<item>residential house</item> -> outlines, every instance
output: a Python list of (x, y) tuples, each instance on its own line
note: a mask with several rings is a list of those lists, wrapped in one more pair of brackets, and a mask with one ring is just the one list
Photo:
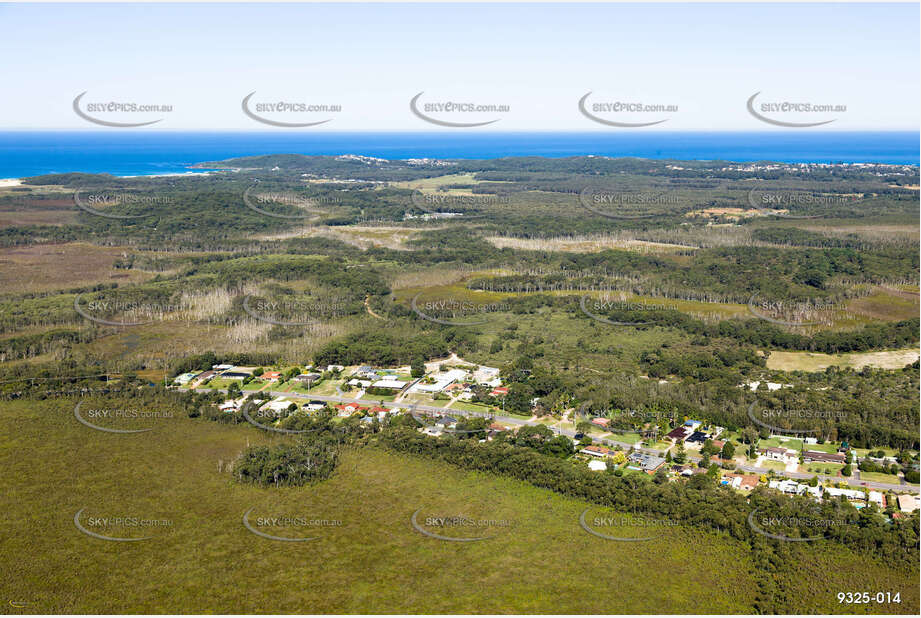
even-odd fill
[(276, 416), (284, 416), (292, 403), (292, 402), (283, 398), (270, 401), (260, 408), (262, 410), (271, 412)]
[(347, 417), (352, 415), (356, 412), (360, 410), (366, 409), (358, 404), (354, 403), (349, 403), (345, 404), (339, 404), (334, 407), (338, 410), (337, 416), (342, 417)]
[(600, 417), (596, 417), (591, 420), (591, 424), (604, 428), (608, 428), (610, 423), (610, 419)]
[(429, 384), (419, 382), (414, 386), (414, 390), (422, 392), (433, 393), (439, 392), (451, 384), (459, 380), (463, 380), (466, 376), (466, 372), (458, 369), (452, 369), (452, 370), (431, 376), (434, 382)]
[(178, 376), (174, 379), (174, 383), (181, 385), (187, 384), (197, 377), (198, 373), (191, 372), (189, 373), (184, 373)]
[(509, 391), (508, 387), (495, 387), (489, 394), (490, 396), (497, 397), (503, 397), (507, 396)]
[(759, 483), (760, 479), (758, 475), (748, 475), (742, 474), (728, 473), (723, 475), (721, 483), (738, 490), (745, 491), (753, 490)]
[(410, 383), (407, 381), (400, 380), (393, 378), (386, 378), (374, 382), (371, 386), (374, 388), (381, 388), (396, 391), (401, 391)]
[(295, 377), (294, 380), (304, 383), (312, 384), (321, 378), (321, 374), (317, 373), (308, 373), (306, 374), (300, 374)]
[(759, 448), (758, 452), (766, 459), (774, 461), (779, 461), (786, 464), (794, 463), (798, 463), (798, 453), (794, 450), (781, 447), (768, 447), (764, 448)]
[(594, 457), (608, 457), (613, 455), (615, 451), (606, 447), (598, 445), (589, 445), (579, 451), (581, 453)]
[(653, 473), (666, 463), (664, 458), (638, 451), (628, 454), (627, 459), (632, 465), (627, 466), (636, 469), (640, 469), (649, 474)]
[(675, 442), (680, 442), (684, 441), (687, 437), (693, 433), (693, 429), (685, 426), (681, 426), (672, 430), (665, 437)]
[(786, 494), (797, 495), (802, 493), (801, 486), (809, 487), (792, 480), (786, 479), (784, 480), (777, 480), (769, 481), (769, 488), (778, 490)]
[(473, 379), (478, 383), (486, 383), (498, 378), (500, 370), (496, 368), (484, 366), (479, 366), (473, 373)]
[(444, 428), (454, 428), (458, 422), (457, 419), (451, 416), (444, 416), (435, 421), (435, 425)]
[(802, 454), (805, 463), (810, 463), (814, 462), (844, 464), (846, 463), (846, 455), (842, 453), (827, 453), (818, 451), (804, 450)]
[(794, 495), (810, 495), (818, 500), (822, 495), (823, 488), (819, 486), (813, 487), (803, 483), (798, 483), (793, 480), (787, 479), (778, 481), (779, 480), (770, 481), (768, 486), (773, 489), (777, 489), (784, 493)]
[(354, 371), (353, 375), (361, 377), (368, 377), (372, 378), (377, 377), (377, 374), (373, 367), (365, 365), (366, 366), (360, 366)]
[(278, 371), (270, 371), (262, 374), (260, 377), (261, 380), (272, 382), (278, 382), (283, 374)]
[(869, 503), (874, 503), (883, 511), (886, 507), (886, 499), (883, 493), (875, 490), (870, 490), (867, 499)]
[(253, 374), (240, 371), (225, 371), (224, 373), (220, 374), (220, 378), (231, 380), (243, 380), (250, 377)]
[(834, 498), (837, 497), (842, 496), (851, 501), (862, 501), (866, 500), (866, 494), (862, 491), (850, 489), (845, 489), (830, 487), (826, 487), (825, 490), (826, 495)]
[(915, 496), (908, 494), (900, 494), (898, 497), (898, 502), (899, 510), (904, 513), (910, 513), (919, 509), (919, 500)]
[(228, 400), (218, 406), (220, 411), (228, 413), (237, 411), (242, 403), (242, 399), (237, 400)]
[(694, 431), (695, 431), (703, 424), (702, 421), (694, 420), (690, 419), (685, 421), (684, 426), (689, 427)]

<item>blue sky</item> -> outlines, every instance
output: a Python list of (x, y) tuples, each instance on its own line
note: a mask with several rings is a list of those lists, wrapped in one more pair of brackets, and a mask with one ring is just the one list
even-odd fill
[(216, 129), (268, 130), (242, 113), (241, 98), (256, 90), (254, 100), (338, 104), (339, 113), (265, 115), (280, 120), (334, 120), (311, 131), (391, 130), (444, 131), (417, 118), (408, 110), (411, 97), (424, 90), (424, 102), (452, 101), (508, 105), (508, 112), (474, 115), (431, 115), (450, 120), (502, 119), (478, 130), (618, 130), (590, 121), (577, 110), (578, 99), (591, 90), (589, 103), (619, 101), (677, 106), (676, 112), (620, 115), (601, 113), (607, 119), (638, 121), (667, 118), (667, 122), (643, 130), (786, 130), (759, 122), (745, 110), (748, 97), (761, 90), (759, 102), (788, 101), (846, 105), (846, 111), (786, 117), (795, 120), (836, 120), (816, 130), (919, 129), (919, 4), (657, 4), (359, 5), (284, 4), (116, 5), (0, 5), (0, 75), (6, 96), (0, 98), (0, 129), (99, 129), (72, 112), (73, 97), (87, 90), (83, 103), (114, 101), (171, 105), (170, 113), (99, 116), (116, 120), (164, 119), (150, 130)]

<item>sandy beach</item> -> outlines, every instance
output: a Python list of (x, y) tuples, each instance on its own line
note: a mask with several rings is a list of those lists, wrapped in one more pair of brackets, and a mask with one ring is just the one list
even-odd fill
[(9, 178), (5, 179), (0, 179), (0, 188), (11, 187), (18, 186), (22, 184), (21, 180), (17, 178)]

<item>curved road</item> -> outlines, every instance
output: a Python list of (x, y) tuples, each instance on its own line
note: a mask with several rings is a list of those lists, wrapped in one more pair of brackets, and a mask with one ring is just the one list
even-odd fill
[[(418, 411), (490, 418), (509, 425), (539, 425), (537, 421), (524, 420), (502, 415), (492, 415), (486, 413), (399, 402), (385, 402), (385, 407), (405, 409), (413, 408)], [(335, 403), (353, 403), (366, 406), (379, 404), (378, 402), (339, 396), (317, 395), (275, 391), (259, 391), (275, 397), (295, 397)], [(857, 489), (866, 488), (885, 490), (918, 492), (918, 488), (908, 484), (894, 484), (869, 481), (859, 481), (857, 485), (850, 484)], [(831, 476), (797, 472), (775, 471), (774, 474), (794, 479), (806, 480), (816, 477), (821, 481), (841, 482), (841, 478)], [(594, 442), (610, 446), (619, 446), (625, 449), (634, 448), (632, 444), (602, 438), (592, 437)], [(766, 475), (771, 470), (737, 463), (737, 469), (746, 472)], [(552, 428), (555, 432), (573, 438), (576, 431)], [(654, 455), (661, 455), (662, 451), (646, 448), (636, 448), (635, 450)], [(688, 456), (688, 461), (695, 463), (699, 462), (701, 457)], [(194, 389), (198, 391), (206, 392), (214, 389)], [(226, 389), (215, 389), (223, 393)]]

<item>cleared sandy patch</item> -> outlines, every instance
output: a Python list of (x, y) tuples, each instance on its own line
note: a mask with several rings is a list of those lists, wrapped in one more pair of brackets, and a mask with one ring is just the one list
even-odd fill
[(462, 185), (477, 184), (481, 181), (475, 180), (473, 173), (461, 173), (459, 174), (451, 174), (429, 178), (420, 179), (409, 181), (399, 181), (390, 183), (390, 186), (397, 188), (412, 189), (417, 189), (423, 191), (432, 191), (437, 190), (444, 186), (453, 184)]
[(548, 251), (557, 251), (581, 253), (597, 252), (609, 249), (615, 249), (635, 251), (643, 253), (673, 253), (693, 251), (693, 247), (667, 243), (646, 241), (615, 235), (605, 235), (603, 236), (582, 236), (562, 238), (534, 239), (529, 239), (509, 237), (487, 237), (488, 241), (498, 248), (511, 248), (521, 250)]
[(409, 248), (403, 243), (418, 230), (396, 227), (354, 226), (338, 226), (334, 227), (322, 226), (303, 226), (289, 229), (281, 232), (257, 236), (257, 240), (283, 240), (293, 238), (322, 237), (329, 238), (364, 249), (371, 247), (383, 247), (398, 250), (406, 250)]
[(823, 370), (830, 366), (847, 367), (858, 369), (867, 366), (885, 369), (900, 369), (907, 365), (919, 360), (919, 352), (917, 348), (899, 350), (857, 353), (848, 353), (835, 355), (807, 352), (791, 352), (771, 351), (767, 361), (767, 368), (774, 370), (792, 371), (797, 370), (814, 372)]
[(0, 179), (0, 188), (19, 186), (22, 184), (21, 180), (17, 178), (8, 178), (6, 179)]
[[(685, 215), (687, 217), (715, 217), (713, 218), (724, 217), (735, 219), (749, 217), (762, 216), (765, 214), (760, 211), (755, 209), (747, 209), (731, 207), (724, 207), (722, 208), (710, 208), (702, 209), (690, 212)], [(777, 213), (784, 213), (787, 211), (771, 211)]]

